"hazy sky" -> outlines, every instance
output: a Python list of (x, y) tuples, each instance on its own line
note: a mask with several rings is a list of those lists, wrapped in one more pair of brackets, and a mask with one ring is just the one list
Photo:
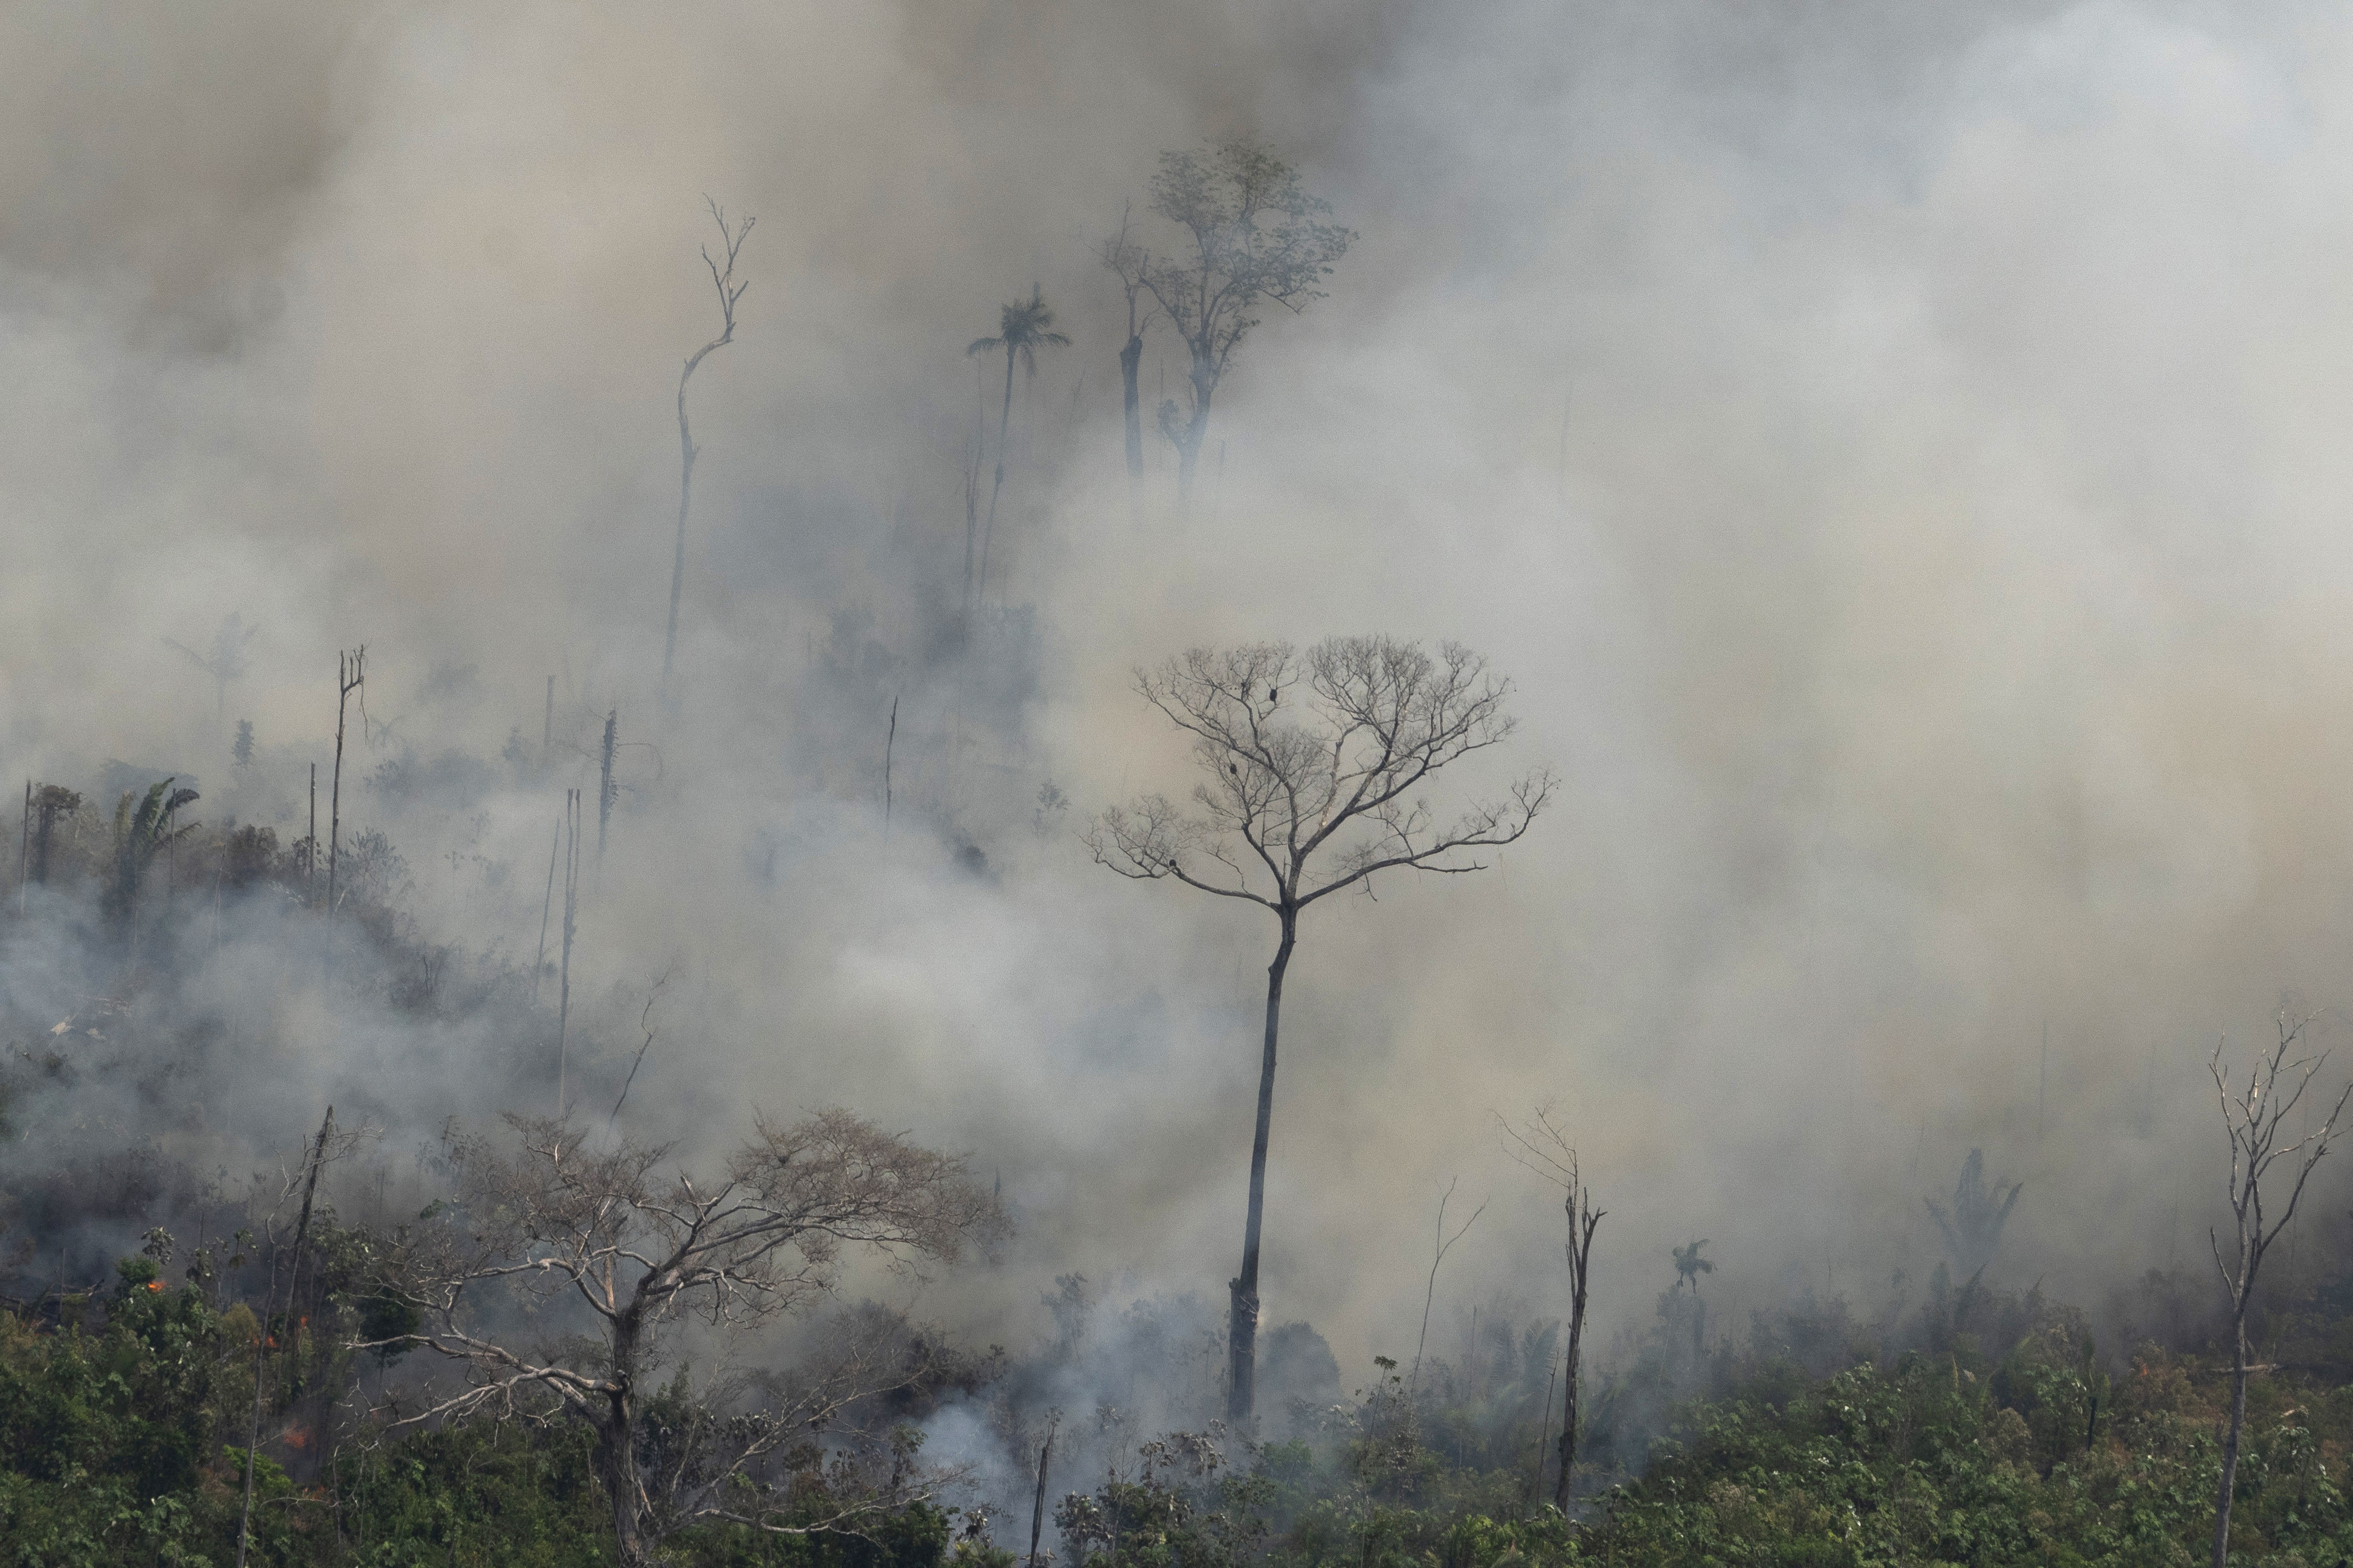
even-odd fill
[[(2079, 1290), (2193, 1251), (2221, 1160), (2201, 1063), (2217, 1037), (2258, 1037), (2281, 998), (2338, 1009), (2353, 930), (2347, 414), (2353, 33), (2326, 7), (2093, 4), (1894, 9), (1811, 5), (60, 5), (0, 8), (1, 738), (20, 773), (85, 780), (108, 758), (228, 779), (209, 683), (163, 639), (201, 647), (231, 611), (261, 628), (227, 716), (251, 718), (272, 780), (238, 798), (267, 821), (332, 748), (333, 651), (367, 642), (379, 762), (537, 739), (551, 672), (569, 733), (617, 710), (632, 786), (584, 914), (575, 983), (600, 1040), (626, 1054), (651, 978), (672, 971), (639, 1100), (651, 1126), (721, 1127), (746, 1105), (847, 1102), (1000, 1169), (1026, 1227), (1012, 1260), (934, 1309), (984, 1316), (1070, 1268), (1219, 1293), (1237, 1255), (1268, 921), (1088, 866), (1076, 820), (1139, 789), (1187, 787), (1185, 757), (1128, 689), (1129, 670), (1194, 643), (1374, 630), (1472, 643), (1519, 682), (1514, 761), (1561, 770), (1560, 805), (1490, 873), (1319, 906), (1292, 973), (1269, 1213), (1269, 1321), (1313, 1317), (1351, 1369), (1411, 1334), (1435, 1197), (1451, 1175), (1495, 1205), (1448, 1266), (1461, 1289), (1557, 1290), (1556, 1208), (1497, 1152), (1492, 1118), (1556, 1099), (1606, 1204), (1598, 1289), (1612, 1321), (1640, 1321), (1677, 1241), (1709, 1236), (1726, 1299), (1764, 1300), (1797, 1280), (1865, 1295), (1934, 1261), (1920, 1205), (1973, 1146), (2027, 1184), (2015, 1267)], [(1165, 443), (1132, 522), (1119, 462), (1120, 294), (1092, 256), (1166, 149), (1240, 134), (1290, 157), (1360, 240), (1307, 313), (1270, 312), (1219, 395), (1196, 508), (1176, 515)], [(1076, 341), (1020, 385), (990, 597), (1033, 612), (1032, 699), (963, 731), (955, 672), (926, 658), (963, 566), (963, 456), (982, 391), (963, 349), (1035, 282)], [(346, 811), (402, 844), (435, 940), (530, 943), (549, 826), (564, 776), (443, 811), (347, 787)], [(755, 216), (739, 335), (692, 382), (697, 497), (680, 656), (691, 700), (668, 730), (653, 713), (677, 483), (677, 369), (714, 331), (703, 195)], [(398, 1072), (401, 1026), (350, 1017), (319, 1026), (285, 1115), (349, 1078)], [(905, 816), (881, 838), (882, 709), (904, 694)], [(419, 1134), (466, 1095), (462, 1073), (398, 1095)], [(1176, 395), (1183, 360), (1164, 328), (1148, 338), (1145, 396)], [(838, 619), (871, 647), (863, 673), (818, 679)], [(1029, 803), (1050, 777), (1074, 807), (1039, 833)]]

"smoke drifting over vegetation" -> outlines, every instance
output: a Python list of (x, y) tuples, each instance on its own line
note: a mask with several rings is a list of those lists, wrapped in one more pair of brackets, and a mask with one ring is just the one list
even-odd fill
[[(20, 7), (0, 18), (1, 761), (30, 784), (27, 870), (0, 948), (14, 1294), (94, 1279), (164, 1213), (218, 1226), (252, 1172), (293, 1163), (325, 1105), (380, 1136), (323, 1181), (347, 1221), (428, 1202), (446, 1122), (565, 1112), (715, 1166), (762, 1111), (788, 1120), (839, 1105), (970, 1163), (1017, 1227), (993, 1260), (860, 1289), (971, 1346), (1004, 1345), (1034, 1407), (1187, 1419), (1214, 1405), (1259, 1074), (1266, 932), (1203, 900), (1155, 897), (1093, 866), (1078, 833), (1101, 810), (1185, 778), (1187, 750), (1132, 684), (1185, 649), (1369, 635), (1472, 646), (1514, 682), (1510, 753), (1461, 766), (1482, 798), (1538, 766), (1557, 776), (1546, 816), (1476, 879), (1378, 874), (1291, 964), (1260, 1295), (1261, 1407), (1328, 1405), (1409, 1348), (1423, 1305), (1427, 1216), (1451, 1181), (1493, 1207), (1436, 1279), (1432, 1345), (1484, 1345), (1472, 1309), (1510, 1319), (1490, 1398), (1555, 1410), (1533, 1336), (1567, 1310), (1556, 1197), (1507, 1158), (1495, 1127), (1546, 1102), (1604, 1205), (1583, 1355), (1591, 1378), (1638, 1355), (1680, 1242), (1708, 1237), (1707, 1308), (1675, 1336), (1841, 1297), (1871, 1322), (1998, 1287), (2085, 1303), (2110, 1342), (2179, 1314), (2225, 1189), (2206, 1060), (2219, 1037), (2261, 1042), (2284, 997), (2323, 1046), (2345, 1037), (2353, 758), (2353, 551), (2340, 520), (2353, 335), (2340, 280), (2353, 185), (2353, 25), (2321, 8), (2021, 3), (1862, 13), (1795, 5), (818, 5), (464, 8), (252, 4)], [(1348, 237), (1311, 310), (1264, 308), (1188, 447), (1145, 426), (1133, 506), (1120, 361), (1132, 309), (1103, 242), (1175, 247), (1150, 205), (1161, 153), (1240, 143), (1283, 160)], [(682, 353), (717, 331), (702, 247), (716, 212), (755, 220), (728, 342), (692, 375), (692, 499), (665, 705)], [(1006, 301), (1034, 298), (1068, 338), (1024, 381), (965, 347)], [(325, 893), (338, 652), (366, 647), (342, 769), (333, 930), (309, 917)], [(932, 1453), (998, 1468), (1037, 1444), (942, 1397)], [(1162, 319), (1143, 329), (1140, 401), (1181, 400), (1188, 352)], [(2344, 1172), (2316, 1174), (2305, 1275), (2342, 1244)], [(566, 790), (596, 791), (597, 852), (565, 842)], [(985, 578), (966, 564), (973, 507), (992, 519)]]

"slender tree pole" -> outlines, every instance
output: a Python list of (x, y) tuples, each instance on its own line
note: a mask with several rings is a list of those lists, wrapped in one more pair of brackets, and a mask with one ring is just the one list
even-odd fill
[(1134, 520), (1143, 474), (1143, 437), (1140, 409), (1139, 373), (1144, 346), (1143, 331), (1149, 322), (1151, 309), (1145, 301), (1146, 290), (1145, 278), (1151, 267), (1150, 252), (1129, 239), (1131, 213), (1124, 206), (1120, 232), (1103, 242), (1100, 253), (1104, 266), (1120, 277), (1127, 309), (1127, 337), (1118, 355), (1123, 384), (1124, 444), (1132, 523)]
[(600, 871), (606, 850), (610, 811), (616, 798), (614, 773), (617, 713), (615, 710), (610, 711), (603, 730), (597, 865)]
[[(1419, 1369), (1422, 1362), (1430, 1318), (1434, 1300), (1435, 1281), (1445, 1256), (1482, 1215), (1487, 1205), (1484, 1202), (1451, 1238), (1446, 1236), (1444, 1226), (1445, 1210), (1459, 1183), (1452, 1179), (1439, 1205), (1435, 1236), (1433, 1262), (1426, 1289), (1425, 1309), (1417, 1342), (1417, 1352), (1408, 1384), (1409, 1390), (1418, 1384)], [(1475, 1357), (1475, 1325), (1476, 1310), (1474, 1307), (1474, 1333), (1472, 1350)]]
[(887, 842), (892, 806), (892, 761), (895, 742), (895, 728), (899, 701), (898, 694), (894, 694), (886, 737), (885, 767), (885, 837)]
[[(269, 1320), (274, 1310), (278, 1257), (273, 1247), (261, 1315), (255, 1331), (254, 1390), (247, 1449), (237, 1564), (244, 1568), (249, 1547), (254, 1484), (263, 1400), (264, 1353), (269, 1339)], [(305, 1241), (320, 1164), (332, 1130), (332, 1108), (329, 1106), (316, 1142), (312, 1145), (294, 1253), (295, 1278), (299, 1279), (301, 1250)], [(294, 1294), (290, 1282), (290, 1305)]]
[(565, 918), (562, 929), (559, 1008), (559, 1088), (556, 1115), (560, 1121), (565, 1113), (567, 1060), (569, 966), (575, 931), (576, 898), (581, 857), (580, 832), (582, 812), (581, 793), (576, 787), (566, 794)]
[(1049, 1464), (1059, 1421), (1058, 1414), (1050, 1419), (1048, 1432), (1041, 1448), (1033, 1510), (1032, 1538), (1027, 1561), (1028, 1568), (1039, 1568), (1039, 1548), (1044, 1520)]
[(1558, 1357), (1549, 1358), (1549, 1370), (1547, 1390), (1540, 1413), (1539, 1432), (1529, 1484), (1524, 1501), (1524, 1507), (1532, 1508), (1536, 1492), (1540, 1489), (1547, 1444), (1550, 1434), (1549, 1426), (1553, 1398), (1557, 1387), (1559, 1366)]
[(995, 516), (1005, 475), (1009, 415), (1017, 358), (1033, 378), (1036, 373), (1036, 352), (1042, 347), (1069, 345), (1071, 338), (1051, 329), (1055, 312), (1043, 303), (1041, 289), (1033, 283), (1033, 295), (1028, 302), (1015, 301), (1000, 308), (1000, 335), (974, 341), (965, 351), (970, 357), (1002, 350), (1006, 356), (1006, 373), (994, 477), (986, 521), (982, 529), (975, 603), (984, 598)]
[(305, 902), (316, 906), (316, 764), (313, 761), (310, 765), (309, 797), (309, 828), (304, 858), (305, 883)]
[(331, 931), (335, 911), (339, 847), (340, 802), (340, 777), (344, 750), (347, 705), (353, 693), (364, 688), (364, 644), (353, 653), (339, 656), (339, 697), (335, 754), (331, 794), (331, 821), (327, 912)]
[(30, 827), (32, 812), (32, 782), (28, 776), (26, 781), (22, 826), (20, 831), (20, 920), (26, 914), (26, 907), (29, 865)]
[(533, 972), (533, 1002), (535, 1006), (539, 992), (541, 973), (544, 966), (544, 957), (552, 908), (553, 890), (562, 837), (563, 822), (561, 816), (552, 833), (550, 868), (547, 879), (547, 889), (543, 900), (543, 922)]
[(1514, 728), (1503, 707), (1511, 687), (1461, 645), (1441, 644), (1436, 658), (1411, 642), (1369, 637), (1331, 638), (1304, 652), (1277, 642), (1217, 651), (1198, 647), (1153, 672), (1137, 671), (1137, 691), (1193, 742), (1195, 763), (1208, 777), (1194, 789), (1195, 815), (1157, 794), (1105, 812), (1084, 838), (1098, 863), (1132, 880), (1174, 880), (1197, 890), (1258, 905), (1278, 920), (1279, 942), (1270, 966), (1242, 1261), (1229, 1286), (1228, 1419), (1243, 1422), (1252, 1409), (1262, 1221), (1282, 989), (1304, 908), (1388, 870), (1458, 875), (1484, 868), (1476, 852), (1517, 841), (1550, 798), (1556, 777), (1542, 768), (1514, 782), (1505, 799), (1474, 805), (1450, 824), (1434, 817), (1423, 794), (1430, 775), (1465, 755), (1502, 742)]
[(686, 359), (679, 384), (676, 403), (681, 453), (681, 484), (659, 700), (666, 712), (676, 707), (671, 680), (685, 556), (686, 530), (691, 504), (691, 472), (699, 452), (691, 436), (686, 400), (688, 383), (703, 358), (732, 342), (735, 327), (735, 308), (749, 281), (735, 282), (733, 274), (740, 248), (756, 220), (748, 216), (732, 231), (723, 207), (706, 195), (707, 206), (722, 235), (724, 266), (703, 247), (701, 253), (710, 271), (723, 314), (723, 332)]
[[(2270, 1247), (2293, 1219), (2311, 1172), (2327, 1152), (2353, 1090), (2349, 1082), (2318, 1130), (2286, 1142), (2285, 1125), (2328, 1056), (2291, 1057), (2303, 1046), (2313, 1019), (2280, 1010), (2275, 1018), (2277, 1039), (2271, 1051), (2259, 1055), (2241, 1088), (2234, 1089), (2222, 1064), (2220, 1042), (2209, 1061), (2231, 1149), (2227, 1194), (2234, 1220), (2234, 1253), (2226, 1258), (2211, 1228), (2209, 1244), (2231, 1301), (2234, 1356), (2231, 1411), (2222, 1453), (2211, 1561), (2214, 1568), (2225, 1568), (2249, 1378), (2252, 1370), (2247, 1323), (2259, 1268)], [(2266, 1219), (2263, 1184), (2273, 1166), (2285, 1160), (2294, 1176), (2277, 1220)]]
[(1570, 1272), (1571, 1298), (1567, 1343), (1561, 1377), (1566, 1388), (1562, 1407), (1562, 1427), (1557, 1445), (1559, 1470), (1555, 1482), (1554, 1505), (1566, 1514), (1569, 1505), (1578, 1433), (1581, 1343), (1588, 1300), (1590, 1250), (1598, 1224), (1607, 1212), (1593, 1209), (1591, 1189), (1582, 1183), (1577, 1153), (1548, 1108), (1539, 1107), (1525, 1128), (1502, 1123), (1506, 1153), (1563, 1193), (1567, 1232), (1565, 1252)]

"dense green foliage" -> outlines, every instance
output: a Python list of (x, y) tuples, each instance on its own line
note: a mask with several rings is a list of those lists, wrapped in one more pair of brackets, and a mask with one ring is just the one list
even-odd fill
[[(45, 1330), (0, 1313), (0, 1563), (9, 1568), (128, 1568), (146, 1564), (224, 1565), (235, 1563), (245, 1484), (242, 1440), (252, 1401), (255, 1316), (241, 1304), (216, 1313), (199, 1286), (166, 1287), (154, 1259), (136, 1257), (120, 1264), (118, 1286), (106, 1301), (68, 1300), (61, 1326)], [(573, 1424), (537, 1427), (487, 1423), (315, 1454), (303, 1405), (338, 1358), (312, 1353), (297, 1372), (269, 1384), (269, 1434), (311, 1462), (301, 1484), (266, 1454), (255, 1468), (252, 1561), (263, 1564), (500, 1564), (503, 1568), (563, 1568), (614, 1562), (610, 1515), (589, 1466), (587, 1430)], [(933, 1568), (948, 1550), (949, 1519), (941, 1510), (919, 1506), (877, 1522), (865, 1536), (778, 1537), (730, 1527), (691, 1531), (675, 1555), (694, 1568)], [(295, 1340), (281, 1348), (282, 1320), (265, 1342), (275, 1373), (309, 1343), (298, 1321)]]
[[(1164, 1436), (1092, 1489), (1061, 1497), (1049, 1538), (1063, 1568), (1507, 1568), (1596, 1563), (1704, 1568), (2187, 1564), (2203, 1562), (2218, 1468), (2219, 1363), (2145, 1347), (2111, 1378), (2075, 1314), (2031, 1296), (1933, 1302), (1905, 1351), (1882, 1357), (1831, 1310), (1804, 1331), (1760, 1317), (1744, 1347), (1698, 1348), (1675, 1304), (1598, 1400), (1597, 1426), (1639, 1404), (1632, 1380), (1680, 1367), (1708, 1396), (1677, 1405), (1639, 1475), (1620, 1468), (1608, 1443), (1581, 1472), (1578, 1519), (1531, 1503), (1533, 1434), (1488, 1419), (1500, 1396), (1466, 1399), (1459, 1373), (1434, 1363), (1416, 1389), (1387, 1364), (1373, 1386), (1325, 1412), (1306, 1439), (1253, 1445), (1214, 1432)], [(363, 1374), (348, 1361), (311, 1349), (302, 1319), (261, 1324), (242, 1304), (216, 1311), (201, 1279), (174, 1289), (152, 1258), (128, 1258), (106, 1299), (70, 1300), (54, 1326), (0, 1316), (0, 1564), (227, 1564), (235, 1561), (257, 1353), (276, 1374), (265, 1386), (270, 1453), (256, 1465), (253, 1561), (266, 1564), (496, 1564), (543, 1568), (613, 1562), (611, 1524), (582, 1426), (488, 1423), (394, 1438), (361, 1430), (330, 1455), (313, 1450), (326, 1383)], [(2342, 1341), (2344, 1282), (2329, 1280), (2274, 1314), (2274, 1343), (2310, 1357), (2253, 1386), (2232, 1553), (2247, 1568), (2329, 1568), (2353, 1563), (2353, 1510), (2339, 1485), (2353, 1436), (2353, 1386), (2337, 1385), (2328, 1348)], [(729, 1526), (691, 1531), (670, 1548), (683, 1568), (1011, 1568), (1017, 1561), (978, 1521), (924, 1505), (878, 1520), (863, 1536), (776, 1537)], [(318, 1308), (372, 1312), (364, 1268), (335, 1266)], [(322, 1255), (364, 1259), (364, 1248), (332, 1228)], [(1843, 1364), (1809, 1369), (1792, 1342)]]

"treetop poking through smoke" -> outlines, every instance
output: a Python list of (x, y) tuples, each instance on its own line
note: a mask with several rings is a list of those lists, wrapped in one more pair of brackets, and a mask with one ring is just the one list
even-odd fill
[(1389, 869), (1457, 875), (1483, 868), (1476, 852), (1517, 842), (1557, 787), (1549, 767), (1528, 772), (1510, 786), (1508, 798), (1472, 805), (1451, 820), (1435, 816), (1421, 791), (1440, 770), (1507, 740), (1515, 726), (1503, 707), (1512, 687), (1467, 647), (1447, 641), (1434, 657), (1417, 644), (1384, 636), (1331, 637), (1303, 652), (1285, 643), (1258, 643), (1219, 651), (1198, 647), (1135, 678), (1138, 693), (1194, 742), (1194, 761), (1205, 777), (1192, 792), (1200, 815), (1187, 815), (1159, 794), (1106, 810), (1084, 836), (1097, 863), (1134, 880), (1172, 879), (1198, 890), (1261, 905), (1277, 917), (1280, 939), (1270, 968), (1242, 1263), (1230, 1285), (1229, 1418), (1245, 1421), (1253, 1412), (1261, 1226), (1282, 988), (1304, 907)]

